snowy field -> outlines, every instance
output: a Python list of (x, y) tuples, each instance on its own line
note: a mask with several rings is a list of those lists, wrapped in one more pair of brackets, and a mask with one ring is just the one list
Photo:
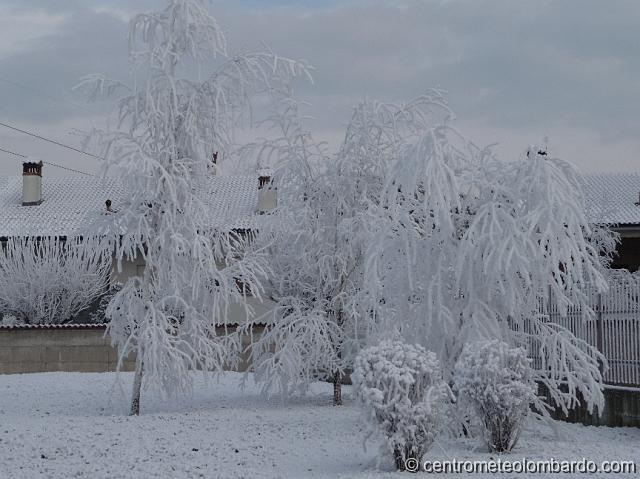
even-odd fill
[[(242, 392), (238, 386), (241, 376), (231, 372), (218, 382), (205, 382), (199, 375), (193, 396), (163, 400), (153, 392), (144, 393), (141, 417), (126, 417), (131, 374), (113, 374), (46, 373), (40, 374), (0, 376), (0, 477), (9, 479), (34, 478), (263, 478), (335, 478), (414, 477), (407, 473), (393, 473), (388, 462), (376, 467), (377, 444), (370, 444), (364, 449), (359, 413), (351, 401), (349, 388), (345, 390), (346, 406), (338, 408), (331, 406), (329, 385), (317, 383), (307, 397), (284, 403), (278, 399), (265, 401), (252, 386)], [(640, 459), (640, 428), (598, 428), (558, 423), (559, 436), (546, 426), (531, 424), (512, 454), (502, 455), (502, 459), (590, 459), (595, 461)], [(429, 459), (461, 459), (484, 460), (490, 457), (475, 439), (459, 440), (441, 438), (429, 455)], [(529, 477), (503, 474), (499, 477)], [(580, 477), (563, 473), (560, 477)]]

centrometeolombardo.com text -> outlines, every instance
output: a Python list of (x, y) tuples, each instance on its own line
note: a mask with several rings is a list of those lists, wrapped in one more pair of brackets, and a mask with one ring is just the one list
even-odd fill
[(425, 461), (420, 464), (411, 458), (406, 461), (406, 470), (411, 471), (423, 471), (433, 473), (528, 473), (543, 474), (548, 473), (552, 474), (563, 473), (591, 473), (635, 474), (638, 468), (636, 462), (618, 460), (597, 462), (584, 458), (577, 460), (558, 460), (554, 459), (540, 460), (532, 460), (525, 458), (516, 460), (502, 459), (492, 460), (459, 460), (455, 459), (439, 461)]

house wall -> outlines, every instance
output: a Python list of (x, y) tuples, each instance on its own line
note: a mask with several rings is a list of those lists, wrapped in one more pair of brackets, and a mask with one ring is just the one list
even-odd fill
[(134, 276), (141, 275), (144, 270), (145, 264), (144, 260), (140, 254), (135, 260), (123, 260), (119, 269), (116, 259), (113, 260), (113, 266), (111, 276), (111, 283), (124, 283), (129, 278)]
[[(254, 318), (259, 318), (268, 314), (273, 311), (275, 304), (273, 301), (266, 299), (260, 300), (252, 296), (247, 296), (245, 302), (241, 303), (235, 303), (230, 306), (226, 323), (229, 324), (238, 324), (246, 322), (249, 317)], [(116, 261), (114, 259), (111, 279), (111, 283), (123, 283), (132, 276), (141, 275), (146, 264), (140, 255), (136, 260), (130, 261), (122, 261), (120, 270), (118, 270)], [(218, 267), (224, 267), (221, 263)]]
[(618, 268), (624, 268), (632, 271), (636, 271), (640, 270), (640, 233), (637, 237), (622, 233), (621, 236), (621, 241), (616, 250), (616, 254), (613, 259), (613, 267)]

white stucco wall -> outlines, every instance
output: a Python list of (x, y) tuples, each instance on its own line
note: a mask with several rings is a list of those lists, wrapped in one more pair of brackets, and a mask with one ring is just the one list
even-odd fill
[[(229, 312), (226, 324), (238, 324), (243, 323), (248, 319), (258, 318), (267, 314), (274, 309), (275, 305), (273, 301), (266, 299), (258, 300), (260, 299), (248, 295), (246, 301), (251, 311), (247, 311), (246, 305), (242, 303), (232, 304), (229, 309)], [(140, 254), (134, 261), (122, 261), (120, 271), (117, 267), (116, 261), (114, 259), (111, 279), (111, 283), (123, 283), (129, 278), (133, 276), (139, 275), (143, 272), (145, 265), (143, 258)], [(250, 313), (251, 318), (247, 318)]]
[(135, 260), (122, 260), (119, 270), (117, 260), (113, 259), (113, 266), (111, 276), (111, 283), (124, 283), (129, 278), (140, 274), (144, 269), (145, 263), (140, 254)]

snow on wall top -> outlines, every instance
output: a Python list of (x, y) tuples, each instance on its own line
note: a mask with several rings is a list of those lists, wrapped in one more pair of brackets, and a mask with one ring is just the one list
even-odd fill
[(106, 329), (107, 323), (79, 324), (68, 323), (64, 324), (4, 324), (0, 323), (0, 330), (53, 330), (51, 329), (60, 330), (82, 330), (91, 329), (102, 330)]
[[(105, 200), (110, 199), (115, 210), (126, 198), (125, 188), (118, 180), (111, 178), (42, 178), (43, 202), (36, 206), (22, 206), (22, 177), (0, 177), (0, 237), (21, 236), (70, 236), (91, 229), (92, 223), (98, 221), (105, 208)], [(229, 228), (248, 229), (255, 226), (258, 189), (258, 179), (252, 176), (212, 177), (208, 183), (201, 187), (201, 198), (210, 211), (210, 216), (206, 219), (209, 226), (225, 226)]]
[(640, 225), (640, 206), (635, 204), (640, 200), (640, 173), (599, 173), (584, 175), (585, 195), (590, 220), (596, 223), (616, 225)]

